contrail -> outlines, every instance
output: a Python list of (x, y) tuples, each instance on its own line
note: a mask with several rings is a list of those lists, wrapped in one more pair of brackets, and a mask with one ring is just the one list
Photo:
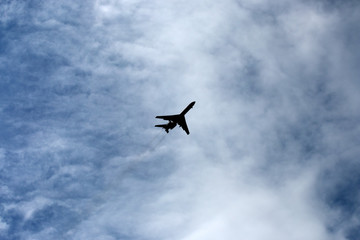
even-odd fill
[(147, 143), (141, 144), (143, 150), (141, 151), (144, 152), (151, 152), (155, 150), (157, 146), (159, 146), (164, 139), (166, 135), (162, 131), (152, 137)]
[(124, 157), (115, 158), (107, 167), (108, 177), (104, 186), (103, 190), (94, 195), (92, 199), (94, 201), (87, 207), (87, 212), (92, 212), (96, 211), (101, 208), (101, 204), (102, 204), (112, 197), (117, 197), (117, 191), (125, 179), (132, 178), (126, 175), (130, 174), (130, 176), (132, 171), (136, 171), (140, 164), (147, 161), (149, 155), (154, 152), (159, 145), (163, 142), (167, 134), (162, 131), (158, 132), (160, 133), (154, 135), (146, 144), (137, 144), (143, 147), (143, 151), (136, 154), (131, 155)]

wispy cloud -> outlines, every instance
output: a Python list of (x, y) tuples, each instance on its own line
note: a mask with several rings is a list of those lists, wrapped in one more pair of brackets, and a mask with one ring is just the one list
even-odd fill
[[(146, 1), (108, 1), (98, 0), (79, 3), (64, 1), (30, 2), (12, 1), (0, 4), (0, 123), (2, 131), (0, 137), (0, 239), (240, 239), (357, 239), (359, 223), (358, 197), (359, 171), (357, 146), (359, 142), (358, 43), (357, 29), (360, 7), (357, 3), (330, 1), (317, 2), (259, 1)], [(167, 135), (154, 127), (156, 114), (177, 114), (190, 102), (196, 100), (196, 106), (186, 115), (191, 134), (187, 136), (177, 128)]]

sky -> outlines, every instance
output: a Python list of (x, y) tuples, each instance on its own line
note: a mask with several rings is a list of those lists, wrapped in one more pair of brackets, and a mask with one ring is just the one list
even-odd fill
[[(9, 240), (38, 239), (93, 240), (239, 240), (360, 240), (360, 109), (360, 26), (360, 2), (348, 0), (225, 0), (221, 1), (207, 0), (87, 0), (81, 1), (59, 0), (0, 0), (0, 239)], [(186, 115), (190, 136), (177, 127), (167, 133), (153, 125), (165, 123), (154, 116), (180, 113), (192, 100), (197, 103)]]

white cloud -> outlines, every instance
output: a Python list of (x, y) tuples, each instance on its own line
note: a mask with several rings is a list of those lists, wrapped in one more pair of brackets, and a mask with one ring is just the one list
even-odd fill
[(8, 224), (5, 223), (5, 221), (4, 223), (0, 217), (0, 234), (2, 230), (3, 231), (4, 231), (8, 229)]
[(53, 202), (49, 199), (47, 199), (43, 197), (39, 196), (29, 201), (17, 203), (18, 204), (13, 204), (5, 205), (6, 210), (12, 209), (16, 209), (18, 211), (22, 212), (23, 216), (24, 216), (24, 220), (27, 220), (31, 218), (34, 212), (35, 212), (51, 204)]
[[(344, 239), (341, 230), (328, 231), (329, 217), (337, 216), (317, 194), (320, 173), (339, 161), (332, 151), (337, 145), (344, 149), (357, 141), (355, 123), (352, 134), (327, 121), (335, 116), (357, 117), (357, 85), (353, 80), (354, 69), (345, 66), (354, 60), (336, 34), (341, 17), (306, 3), (283, 1), (193, 1), (98, 1), (84, 5), (57, 3), (45, 3), (38, 12), (33, 13), (34, 26), (43, 27), (41, 31), (35, 29), (20, 39), (21, 47), (11, 45), (11, 56), (21, 56), (23, 49), (34, 49), (40, 59), (50, 53), (62, 63), (55, 64), (54, 69), (41, 75), (34, 66), (34, 75), (44, 80), (35, 84), (40, 93), (32, 94), (22, 117), (10, 119), (19, 128), (29, 126), (29, 133), (23, 135), (25, 144), (10, 150), (16, 159), (8, 169), (9, 186), (3, 188), (19, 197), (20, 186), (12, 192), (11, 187), (24, 184), (31, 190), (24, 190), (27, 199), (9, 205), (21, 212), (27, 221), (46, 206), (57, 203), (77, 214), (73, 226), (59, 230), (52, 226), (34, 228), (29, 237), (64, 236), (74, 239), (203, 239), (285, 239)], [(174, 114), (182, 110), (190, 101), (198, 101), (186, 117), (191, 133), (188, 137), (178, 127), (163, 139), (153, 128), (156, 114)], [(40, 113), (32, 119), (30, 113), (38, 103)], [(345, 86), (337, 79), (348, 70)], [(348, 105), (352, 113), (338, 107)], [(32, 64), (24, 62), (23, 72)], [(331, 102), (331, 95), (340, 102)], [(42, 99), (41, 94), (50, 94)]]
[[(177, 164), (178, 169), (160, 185), (155, 184), (154, 188), (143, 201), (137, 198), (142, 191), (144, 182), (130, 182), (135, 189), (130, 196), (119, 190), (119, 196), (108, 202), (98, 213), (100, 217), (93, 216), (85, 225), (109, 225), (120, 232), (160, 239), (174, 238), (179, 239), (235, 239), (245, 235), (247, 239), (262, 239), (270, 236), (276, 239), (342, 239), (341, 236), (331, 235), (326, 229), (326, 213), (317, 211), (318, 202), (313, 196), (315, 176), (322, 167), (317, 165), (315, 173), (310, 167), (300, 166), (304, 161), (303, 142), (290, 134), (291, 126), (300, 124), (302, 117), (315, 113), (317, 106), (311, 106), (312, 100), (307, 98), (307, 93), (315, 88), (317, 77), (323, 58), (327, 53), (322, 43), (334, 35), (331, 27), (338, 19), (332, 15), (299, 3), (284, 5), (273, 23), (254, 19), (254, 9), (241, 9), (231, 2), (213, 3), (209, 1), (186, 3), (179, 1), (173, 4), (154, 2), (152, 6), (137, 2), (127, 7), (133, 14), (128, 27), (134, 31), (135, 39), (130, 42), (124, 39), (122, 31), (113, 31), (116, 27), (115, 15), (110, 14), (112, 22), (107, 32), (113, 34), (108, 38), (119, 39), (111, 48), (133, 65), (124, 72), (134, 79), (147, 79), (142, 97), (145, 101), (143, 105), (155, 110), (160, 110), (159, 106), (165, 105), (164, 113), (174, 113), (191, 100), (198, 100), (195, 108), (189, 113), (188, 120), (192, 138), (186, 140), (175, 132), (165, 144), (172, 144), (164, 157)], [(258, 93), (248, 92), (231, 99), (228, 94), (248, 84), (257, 84)], [(251, 80), (246, 69), (249, 55), (258, 66), (256, 76)], [(138, 201), (139, 207), (124, 205), (127, 198)], [(271, 14), (273, 5), (267, 2), (262, 10)], [(123, 11), (118, 5), (108, 6), (114, 13)], [(223, 87), (231, 79), (237, 86)], [(301, 78), (298, 73), (315, 80)], [(96, 227), (100, 234), (105, 234), (100, 227)], [(309, 157), (316, 163), (316, 157)], [(253, 97), (251, 102), (246, 97)]]

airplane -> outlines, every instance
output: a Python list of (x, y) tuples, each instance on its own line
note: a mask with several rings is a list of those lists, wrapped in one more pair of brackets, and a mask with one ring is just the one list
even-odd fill
[(192, 101), (180, 114), (176, 115), (157, 116), (155, 117), (158, 118), (169, 121), (167, 124), (155, 125), (155, 127), (159, 127), (164, 128), (167, 133), (169, 133), (169, 129), (173, 129), (177, 124), (189, 135), (190, 132), (189, 131), (186, 122), (185, 118), (185, 114), (195, 105), (195, 101)]

